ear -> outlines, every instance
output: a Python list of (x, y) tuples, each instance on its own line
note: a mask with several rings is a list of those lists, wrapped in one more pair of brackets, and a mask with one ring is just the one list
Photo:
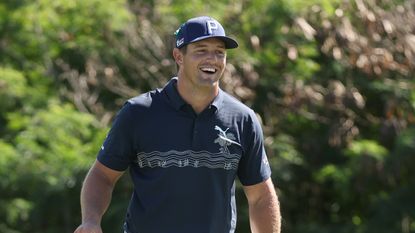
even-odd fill
[(181, 51), (179, 49), (175, 48), (173, 50), (173, 56), (176, 63), (176, 64), (181, 65), (183, 62), (183, 55)]

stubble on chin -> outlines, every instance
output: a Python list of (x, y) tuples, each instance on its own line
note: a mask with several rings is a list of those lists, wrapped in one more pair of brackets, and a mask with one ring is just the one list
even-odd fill
[(219, 82), (223, 74), (223, 72), (219, 73), (219, 72), (215, 74), (207, 74), (201, 73), (197, 74), (197, 79), (199, 83), (199, 84), (209, 86), (214, 86), (218, 85)]

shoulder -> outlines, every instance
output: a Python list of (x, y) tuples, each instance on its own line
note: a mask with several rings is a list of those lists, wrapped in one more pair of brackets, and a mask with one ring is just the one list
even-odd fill
[(152, 112), (147, 110), (152, 109), (154, 109), (154, 106), (161, 102), (159, 101), (158, 101), (160, 93), (159, 89), (156, 89), (139, 95), (134, 97), (127, 100), (117, 114), (118, 115), (125, 115), (130, 116), (127, 118), (135, 118), (139, 113), (140, 117), (144, 117), (147, 113)]
[(233, 96), (228, 93), (224, 92), (223, 93), (223, 109), (224, 109), (228, 112), (239, 115), (242, 117), (250, 119), (250, 118), (255, 117), (256, 119), (256, 115), (253, 109), (248, 106)]
[(139, 95), (129, 99), (126, 103), (128, 103), (128, 105), (136, 107), (150, 107), (154, 100), (160, 92), (159, 89), (155, 89), (155, 90), (150, 91)]
[(237, 99), (233, 96), (229, 94), (224, 92), (223, 94), (223, 98), (221, 112), (222, 116), (228, 118), (235, 119), (239, 124), (243, 125), (243, 131), (245, 135), (251, 135), (252, 133), (256, 135), (262, 135), (262, 123), (260, 115), (258, 114), (251, 108)]

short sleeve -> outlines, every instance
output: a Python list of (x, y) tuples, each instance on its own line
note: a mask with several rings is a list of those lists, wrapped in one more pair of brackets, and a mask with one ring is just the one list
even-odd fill
[(134, 157), (133, 134), (134, 123), (131, 116), (132, 106), (128, 101), (118, 113), (106, 138), (98, 154), (97, 158), (101, 163), (110, 168), (115, 170), (122, 171), (126, 170), (132, 161)]
[(243, 185), (252, 185), (257, 184), (268, 179), (271, 175), (271, 170), (268, 161), (264, 145), (264, 141), (263, 132), (260, 124), (257, 117), (252, 110), (249, 120), (244, 124), (248, 124), (244, 127), (247, 131), (243, 132), (244, 136), (244, 152), (241, 158), (238, 168), (238, 175), (239, 179)]

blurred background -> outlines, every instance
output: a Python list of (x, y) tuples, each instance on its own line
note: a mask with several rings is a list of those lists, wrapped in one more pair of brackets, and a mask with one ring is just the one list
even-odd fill
[[(194, 16), (209, 15), (219, 20), (230, 35), (239, 41), (241, 47), (228, 53), (228, 65), (221, 84), (223, 88), (255, 110), (263, 125), (267, 150), (281, 204), (283, 233), (415, 233), (415, 2), (400, 0), (186, 0), (0, 0), (0, 233), (71, 233), (80, 222), (79, 192), (85, 174), (93, 162), (117, 111), (127, 99), (165, 84), (177, 72), (171, 54), (174, 32), (183, 21)], [(104, 233), (120, 232), (131, 190), (130, 178), (126, 174), (116, 187), (110, 208), (103, 220)], [(249, 233), (245, 196), (239, 184), (237, 194), (239, 211), (237, 233)]]

